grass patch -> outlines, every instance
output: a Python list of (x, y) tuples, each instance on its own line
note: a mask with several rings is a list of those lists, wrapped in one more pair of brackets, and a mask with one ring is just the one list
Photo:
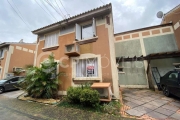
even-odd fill
[(58, 107), (73, 108), (74, 108), (87, 111), (97, 112), (102, 113), (106, 113), (116, 115), (120, 115), (120, 113), (119, 113), (121, 105), (119, 101), (112, 101), (108, 103), (102, 102), (95, 107), (87, 106), (83, 106), (85, 105), (79, 104), (71, 103), (65, 100), (61, 101), (58, 105)]
[(102, 112), (102, 107), (101, 109), (102, 105), (97, 106), (99, 107), (92, 107), (88, 106), (90, 107), (84, 106), (82, 104), (78, 104), (70, 103), (64, 100), (62, 101), (58, 104), (58, 107), (62, 107), (73, 108), (84, 110), (95, 112)]

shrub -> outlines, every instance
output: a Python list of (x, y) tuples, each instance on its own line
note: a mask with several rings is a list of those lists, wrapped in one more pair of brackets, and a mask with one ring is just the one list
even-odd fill
[(80, 103), (80, 97), (82, 89), (79, 87), (74, 87), (76, 88), (70, 87), (69, 87), (67, 91), (67, 100), (72, 103)]
[(80, 102), (85, 106), (89, 106), (96, 107), (99, 103), (100, 102), (99, 99), (99, 95), (98, 91), (90, 89), (83, 89), (81, 92), (80, 98)]

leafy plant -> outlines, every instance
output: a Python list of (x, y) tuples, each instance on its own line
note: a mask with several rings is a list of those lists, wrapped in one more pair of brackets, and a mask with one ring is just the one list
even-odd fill
[(27, 91), (28, 95), (35, 98), (53, 98), (57, 96), (58, 88), (59, 84), (58, 80), (59, 72), (57, 75), (57, 70), (56, 70), (58, 63), (54, 61), (54, 57), (52, 53), (50, 56), (49, 54), (48, 60), (45, 61), (41, 63), (41, 67), (29, 67), (27, 70), (25, 80), (20, 83), (21, 88)]
[(95, 107), (99, 104), (100, 100), (99, 99), (99, 95), (98, 91), (90, 89), (83, 89), (81, 92), (80, 98), (80, 102), (85, 106), (91, 106)]
[(80, 103), (80, 97), (82, 89), (83, 88), (78, 87), (72, 88), (74, 87), (69, 87), (67, 91), (67, 100), (72, 103)]
[(94, 107), (98, 105), (100, 101), (99, 100), (99, 95), (98, 91), (94, 90), (93, 91), (90, 87), (90, 84), (88, 83), (83, 84), (85, 85), (81, 84), (81, 86), (77, 87), (72, 87), (68, 88), (67, 93), (67, 98), (65, 98), (69, 101), (67, 102), (79, 104), (80, 103), (85, 106), (90, 106)]

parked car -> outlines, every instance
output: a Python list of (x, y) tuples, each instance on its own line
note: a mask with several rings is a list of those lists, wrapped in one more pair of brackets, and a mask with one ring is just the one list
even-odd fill
[(21, 80), (25, 78), (22, 76), (14, 76), (12, 77), (8, 77), (1, 80), (0, 81), (0, 94), (4, 92), (5, 91), (18, 89), (19, 85), (18, 86), (18, 81), (23, 81)]
[(172, 94), (178, 97), (180, 97), (180, 71), (176, 71), (177, 70), (173, 71), (170, 71), (164, 75), (164, 76), (160, 78), (160, 85), (162, 89), (165, 96), (170, 96)]

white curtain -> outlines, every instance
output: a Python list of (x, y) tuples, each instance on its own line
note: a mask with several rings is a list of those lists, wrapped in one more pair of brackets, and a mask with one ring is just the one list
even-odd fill
[(50, 47), (52, 47), (58, 45), (58, 36), (59, 32), (57, 32), (52, 34), (46, 35), (45, 40), (45, 48)]
[[(80, 59), (76, 61), (76, 77), (98, 77), (98, 63), (97, 58), (92, 58), (90, 59)], [(88, 75), (87, 72), (87, 65), (91, 65), (94, 66), (94, 70), (93, 74)]]

